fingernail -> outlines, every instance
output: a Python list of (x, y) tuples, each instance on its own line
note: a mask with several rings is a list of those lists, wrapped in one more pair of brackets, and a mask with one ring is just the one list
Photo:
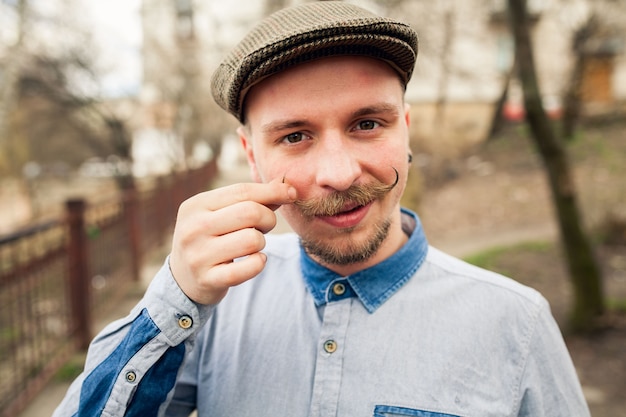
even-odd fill
[(296, 189), (292, 186), (290, 186), (288, 190), (288, 196), (291, 200), (295, 200), (297, 197), (297, 193)]

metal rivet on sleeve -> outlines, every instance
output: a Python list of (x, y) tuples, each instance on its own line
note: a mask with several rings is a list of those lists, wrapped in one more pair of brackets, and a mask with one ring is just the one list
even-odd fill
[(188, 329), (192, 327), (193, 323), (193, 321), (191, 317), (186, 315), (182, 315), (178, 320), (178, 323), (180, 327), (184, 329)]

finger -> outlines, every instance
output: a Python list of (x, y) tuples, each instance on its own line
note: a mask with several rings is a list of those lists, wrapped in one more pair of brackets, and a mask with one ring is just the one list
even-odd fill
[(279, 179), (268, 183), (243, 183), (235, 184), (206, 192), (198, 195), (197, 203), (202, 205), (206, 209), (214, 211), (244, 201), (253, 201), (269, 207), (277, 208), (281, 205), (293, 202), (296, 198), (296, 192), (292, 185), (281, 183)]
[(234, 259), (241, 259), (259, 252), (265, 245), (265, 236), (256, 229), (244, 229), (226, 235), (205, 240), (196, 240), (183, 249), (174, 245), (170, 258), (170, 267), (173, 275), (185, 293), (196, 302), (198, 298), (198, 287), (204, 286), (204, 292), (209, 291), (209, 286), (221, 292), (226, 289), (216, 284), (212, 284), (206, 280), (206, 276), (214, 269), (222, 270), (221, 266), (231, 264)]
[(264, 235), (258, 230), (250, 228), (239, 230), (208, 240), (203, 249), (200, 253), (204, 253), (206, 257), (206, 267), (211, 268), (219, 264), (228, 263), (235, 259), (244, 257), (260, 251), (264, 248), (266, 243)]
[(275, 227), (277, 222), (276, 214), (269, 208), (256, 202), (244, 201), (215, 211), (210, 213), (210, 233), (214, 235), (222, 235), (237, 230), (248, 228), (255, 228), (263, 233), (267, 233)]
[(231, 287), (236, 286), (253, 278), (261, 272), (265, 266), (267, 257), (263, 252), (258, 252), (232, 263), (218, 265), (210, 270), (206, 276), (207, 283), (211, 283), (211, 287), (215, 287), (227, 289)]
[(194, 284), (185, 289), (185, 294), (196, 303), (208, 305), (211, 304), (217, 304), (226, 294), (229, 288), (239, 285), (244, 282), (257, 276), (264, 268), (267, 258), (265, 254), (258, 252), (235, 262), (222, 264), (218, 265), (213, 268), (206, 270)]

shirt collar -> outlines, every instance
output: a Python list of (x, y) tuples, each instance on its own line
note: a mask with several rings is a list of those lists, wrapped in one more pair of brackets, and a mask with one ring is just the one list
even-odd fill
[(414, 212), (402, 208), (402, 221), (403, 229), (409, 236), (409, 240), (394, 254), (382, 262), (352, 275), (344, 277), (319, 264), (308, 255), (301, 246), (301, 267), (306, 285), (313, 297), (318, 307), (337, 300), (355, 296), (360, 300), (369, 313), (372, 313), (401, 288), (411, 277), (423, 262), (428, 250), (428, 243), (418, 216)]

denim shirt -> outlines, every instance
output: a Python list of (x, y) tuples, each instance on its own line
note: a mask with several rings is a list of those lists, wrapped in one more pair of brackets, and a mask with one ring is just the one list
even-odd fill
[(344, 278), (315, 263), (302, 251), (297, 235), (267, 235), (267, 264), (261, 275), (231, 290), (218, 306), (199, 306), (190, 301), (177, 286), (166, 263), (154, 279), (145, 296), (128, 317), (110, 325), (91, 344), (84, 372), (74, 383), (53, 416), (186, 416), (196, 408), (200, 417), (219, 416), (374, 416), (469, 417), (510, 416), (581, 417), (590, 416), (571, 359), (545, 299), (540, 294), (507, 278), (469, 265), (428, 246), (416, 214), (403, 210), (403, 224), (411, 236), (402, 249), (381, 264)]

